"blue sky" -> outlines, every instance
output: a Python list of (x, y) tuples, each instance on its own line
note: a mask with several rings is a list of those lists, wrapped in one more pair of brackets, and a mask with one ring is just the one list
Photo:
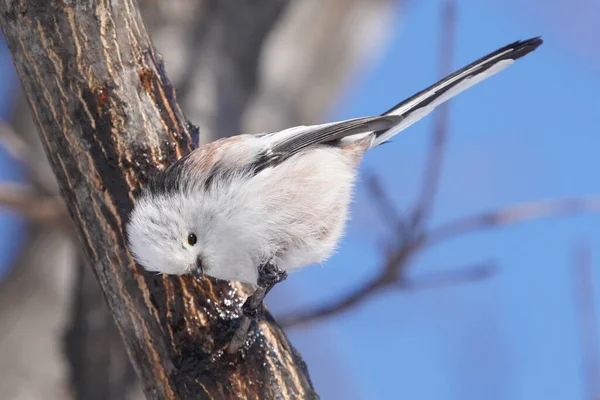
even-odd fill
[[(597, 214), (578, 217), (548, 219), (470, 235), (428, 251), (415, 261), (410, 275), (417, 277), (422, 272), (492, 261), (499, 267), (499, 273), (485, 282), (408, 294), (389, 292), (371, 299), (352, 311), (317, 324), (291, 330), (290, 337), (306, 357), (314, 379), (324, 399), (339, 398), (338, 382), (349, 388), (344, 398), (394, 399), (398, 398), (439, 399), (584, 399), (582, 356), (571, 266), (574, 246), (584, 241), (596, 250), (600, 242), (600, 218)], [(594, 26), (571, 28), (567, 22), (557, 26), (555, 17), (564, 13), (564, 2), (466, 1), (458, 1), (457, 30), (453, 63), (456, 69), (509, 42), (543, 34), (546, 43), (531, 55), (450, 102), (450, 133), (440, 190), (431, 225), (518, 202), (600, 192), (594, 172), (600, 169), (597, 117), (600, 106), (600, 78), (598, 64), (579, 44), (593, 42), (588, 36), (573, 44), (582, 31), (589, 32)], [(350, 86), (334, 111), (331, 120), (378, 113), (437, 80), (441, 17), (441, 1), (418, 1), (399, 11), (392, 38), (384, 54)], [(377, 271), (381, 258), (377, 243), (387, 235), (376, 219), (363, 186), (359, 184), (350, 227), (337, 255), (322, 268), (314, 266), (294, 275), (273, 294), (272, 306), (281, 314), (338, 298)], [(363, 170), (378, 172), (398, 207), (405, 210), (415, 199), (433, 122), (429, 117), (395, 138), (394, 142), (367, 155)], [(579, 2), (593, 15), (599, 8), (588, 2)], [(292, 292), (293, 300), (281, 305)]]
[[(24, 220), (19, 216), (9, 210), (0, 208), (0, 280), (4, 276), (10, 266), (16, 255), (15, 249), (19, 248), (25, 236), (25, 229)], [(0, 37), (0, 118), (5, 119), (10, 118), (13, 108), (14, 100), (12, 96), (20, 86), (16, 73), (12, 65), (12, 61), (5, 43)], [(23, 172), (19, 167), (15, 160), (12, 160), (6, 151), (0, 145), (0, 181), (22, 181), (25, 177)]]
[[(289, 330), (289, 336), (307, 360), (313, 380), (323, 399), (384, 399), (455, 400), (486, 399), (537, 400), (584, 399), (582, 354), (571, 266), (574, 246), (583, 242), (598, 250), (600, 243), (600, 215), (586, 215), (578, 217), (547, 219), (466, 236), (430, 250), (414, 261), (410, 276), (418, 277), (420, 273), (493, 260), (500, 272), (484, 282), (413, 293), (390, 292), (374, 297), (346, 314), (306, 327)], [(440, 189), (431, 226), (463, 216), (519, 202), (600, 192), (595, 171), (600, 170), (598, 123), (600, 80), (600, 57), (590, 49), (598, 49), (600, 6), (590, 0), (458, 1), (457, 30), (454, 52), (455, 69), (514, 40), (544, 35), (545, 45), (498, 75), (460, 95), (450, 105), (450, 134)], [(399, 12), (386, 51), (349, 86), (330, 116), (334, 120), (379, 113), (436, 80), (440, 40), (441, 0), (410, 1)], [(270, 306), (278, 315), (338, 298), (376, 272), (382, 258), (377, 244), (388, 237), (385, 229), (376, 218), (363, 185), (359, 184), (351, 223), (337, 255), (322, 268), (313, 266), (293, 275), (270, 295)], [(428, 117), (367, 156), (362, 170), (378, 172), (398, 207), (405, 210), (415, 199), (434, 119)], [(0, 265), (7, 265), (23, 229), (18, 220), (3, 212), (0, 233)], [(0, 152), (0, 179), (20, 179), (12, 164)], [(5, 68), (0, 76), (1, 90), (16, 88), (14, 72)], [(0, 95), (0, 115), (7, 116), (10, 102)], [(7, 54), (0, 51), (0, 65), (5, 66)], [(594, 268), (598, 269), (598, 253), (594, 253)]]

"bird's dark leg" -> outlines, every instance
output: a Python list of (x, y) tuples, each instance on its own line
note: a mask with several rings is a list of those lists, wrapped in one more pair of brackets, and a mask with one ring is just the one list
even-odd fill
[(236, 354), (246, 339), (249, 328), (252, 320), (257, 320), (261, 318), (263, 314), (263, 302), (265, 297), (268, 293), (277, 283), (281, 282), (287, 278), (287, 272), (277, 267), (272, 260), (258, 267), (259, 276), (257, 282), (258, 286), (254, 293), (248, 297), (242, 307), (244, 317), (241, 324), (234, 334), (230, 342), (228, 349), (228, 355)]
[(278, 283), (284, 281), (287, 277), (287, 272), (281, 269), (280, 269), (272, 260), (263, 264), (258, 267), (258, 287), (252, 295), (248, 297), (243, 306), (242, 309), (245, 316), (255, 320), (261, 317), (263, 313), (263, 302), (265, 297), (272, 288)]

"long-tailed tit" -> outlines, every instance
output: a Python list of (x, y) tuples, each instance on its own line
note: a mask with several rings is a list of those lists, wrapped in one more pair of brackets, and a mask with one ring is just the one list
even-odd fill
[(170, 274), (205, 274), (211, 277), (259, 284), (253, 304), (247, 303), (247, 311), (252, 315), (262, 303), (262, 299), (273, 285), (287, 276), (287, 272), (310, 264), (322, 262), (332, 254), (344, 229), (358, 166), (365, 152), (385, 142), (431, 112), (437, 106), (466, 89), (500, 71), (542, 44), (540, 37), (510, 44), (480, 59), (405, 100), (381, 115), (310, 126), (299, 126), (277, 132), (234, 136), (205, 145), (191, 152), (158, 174), (142, 192), (127, 224), (128, 243), (135, 258), (146, 270)]

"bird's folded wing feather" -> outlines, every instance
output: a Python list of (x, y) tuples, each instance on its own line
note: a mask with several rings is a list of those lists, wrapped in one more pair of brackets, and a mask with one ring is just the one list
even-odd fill
[(388, 130), (400, 123), (402, 117), (395, 115), (388, 115), (386, 116), (380, 116), (357, 118), (338, 122), (309, 126), (298, 126), (281, 131), (263, 135), (267, 144), (264, 151), (259, 157), (256, 164), (257, 170), (261, 170), (268, 166), (272, 166), (280, 163), (294, 155), (309, 147), (321, 144), (332, 143), (349, 136), (361, 134), (367, 134), (375, 131)]

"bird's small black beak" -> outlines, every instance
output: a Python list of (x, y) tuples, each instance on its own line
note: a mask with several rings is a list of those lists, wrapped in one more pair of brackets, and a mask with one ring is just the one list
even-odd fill
[(196, 261), (196, 265), (192, 272), (193, 275), (199, 278), (202, 278), (204, 274), (204, 272), (202, 262), (202, 258), (200, 257), (198, 257)]

